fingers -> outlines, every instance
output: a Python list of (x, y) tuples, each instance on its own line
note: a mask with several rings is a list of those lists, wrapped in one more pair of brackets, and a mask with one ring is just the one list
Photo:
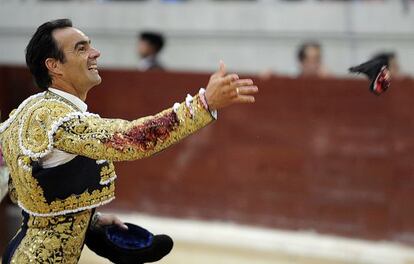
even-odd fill
[(97, 223), (95, 224), (100, 227), (101, 227), (109, 225), (115, 225), (122, 229), (128, 230), (128, 226), (124, 224), (121, 220), (114, 215), (109, 214), (99, 214)]
[(127, 230), (128, 228), (128, 226), (123, 223), (119, 218), (115, 217), (114, 216), (113, 223), (114, 224), (122, 229), (123, 229)]
[(254, 103), (255, 99), (254, 94), (258, 93), (259, 89), (258, 88), (251, 79), (240, 79), (237, 74), (227, 74), (227, 71), (223, 62), (220, 62), (220, 68), (217, 72), (212, 75), (208, 84), (206, 90), (205, 96), (209, 106), (212, 109), (220, 109), (236, 103)]
[(232, 82), (231, 82), (228, 88), (229, 91), (233, 91), (237, 89), (238, 88), (240, 88), (248, 86), (255, 86), (252, 84), (254, 84), (252, 80), (250, 79), (238, 79)]
[(258, 91), (259, 91), (257, 86), (243, 86), (245, 87), (240, 87), (235, 89), (235, 95), (233, 100), (233, 103), (254, 103), (255, 101), (255, 97), (252, 95), (258, 93)]
[(227, 73), (226, 69), (226, 66), (223, 60), (220, 60), (219, 65), (219, 72), (218, 70), (219, 76), (223, 77), (224, 75), (225, 77), (226, 71)]
[(230, 87), (233, 89), (233, 93), (235, 98), (233, 100), (234, 103), (254, 103), (256, 98), (252, 95), (258, 93), (259, 91), (258, 87), (255, 85), (251, 79), (240, 79), (242, 80), (237, 80), (232, 83), (231, 83)]
[(238, 80), (239, 78), (240, 77), (236, 74), (230, 74), (228, 75), (223, 78), (222, 78), (221, 82), (223, 85), (230, 84), (233, 82)]
[(258, 92), (258, 88), (253, 82), (251, 79), (240, 79), (232, 82), (228, 88), (228, 92), (232, 93), (234, 97), (235, 96), (239, 95), (244, 95), (253, 94)]
[(227, 72), (226, 66), (224, 62), (221, 60), (220, 59), (219, 65), (219, 69), (215, 73), (211, 75), (210, 79), (214, 79), (226, 76)]
[(239, 87), (253, 85), (253, 80), (249, 79), (239, 79), (235, 81), (231, 84), (235, 87)]
[(239, 95), (250, 95), (258, 93), (258, 91), (259, 91), (257, 86), (244, 86), (242, 87), (236, 88), (236, 93)]
[(238, 97), (234, 99), (234, 103), (254, 103), (255, 101), (255, 97), (250, 95), (239, 95)]

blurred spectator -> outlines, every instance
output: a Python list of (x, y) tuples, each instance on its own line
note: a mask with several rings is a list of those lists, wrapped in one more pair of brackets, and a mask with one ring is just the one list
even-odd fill
[(322, 50), (321, 45), (317, 42), (304, 42), (299, 48), (297, 53), (297, 57), (299, 64), (300, 72), (298, 77), (319, 77), (321, 78), (330, 76), (327, 70), (322, 63)]
[(380, 59), (378, 58), (386, 59), (388, 62), (388, 66), (390, 73), (391, 77), (395, 79), (400, 79), (404, 77), (402, 73), (401, 72), (400, 67), (396, 54), (393, 52), (380, 52), (371, 58), (374, 59)]
[(159, 62), (158, 57), (159, 54), (163, 48), (165, 41), (163, 35), (159, 33), (153, 32), (142, 32), (139, 36), (139, 40), (137, 50), (138, 48), (138, 53), (140, 57), (139, 69), (143, 71), (158, 70), (164, 70), (163, 65)]

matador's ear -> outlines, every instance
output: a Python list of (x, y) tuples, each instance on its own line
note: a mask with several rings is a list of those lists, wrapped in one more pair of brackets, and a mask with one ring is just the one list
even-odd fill
[(354, 67), (349, 68), (350, 73), (362, 73), (366, 75), (371, 81), (370, 87), (370, 91), (377, 95), (379, 95), (386, 91), (390, 86), (390, 76), (388, 68), (388, 58), (379, 57), (373, 59)]

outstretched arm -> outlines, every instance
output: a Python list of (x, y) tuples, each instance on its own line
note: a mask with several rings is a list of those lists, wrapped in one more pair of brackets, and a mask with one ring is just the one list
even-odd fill
[(219, 71), (212, 75), (204, 95), (200, 94), (192, 98), (187, 97), (186, 101), (162, 112), (154, 116), (145, 117), (130, 122), (125, 120), (115, 119), (104, 119), (94, 115), (76, 114), (68, 117), (59, 127), (54, 135), (54, 146), (59, 149), (74, 154), (86, 156), (98, 160), (103, 159), (117, 161), (138, 159), (150, 156), (168, 147), (212, 122), (213, 118), (210, 111), (219, 109), (235, 103), (254, 103), (254, 97), (250, 95), (258, 91), (251, 80), (240, 80), (236, 74), (226, 74), (224, 64), (221, 64)]
[(116, 161), (140, 159), (150, 156), (164, 149), (177, 142), (213, 121), (213, 118), (208, 110), (204, 109), (199, 94), (187, 106), (186, 102), (164, 111), (154, 116), (145, 117), (132, 121), (128, 121), (120, 119), (106, 119), (93, 115), (74, 115), (67, 121), (62, 124), (55, 134), (54, 139), (55, 148), (71, 153), (86, 156), (98, 160), (102, 159)]

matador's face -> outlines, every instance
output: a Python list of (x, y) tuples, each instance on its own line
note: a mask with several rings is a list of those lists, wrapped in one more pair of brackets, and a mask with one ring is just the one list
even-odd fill
[(84, 33), (77, 29), (72, 27), (60, 29), (53, 31), (53, 36), (59, 47), (64, 52), (65, 60), (60, 66), (62, 74), (57, 77), (62, 79), (62, 81), (70, 85), (79, 91), (87, 91), (101, 82), (101, 78), (98, 71), (97, 60), (101, 53), (91, 45), (91, 41)]

